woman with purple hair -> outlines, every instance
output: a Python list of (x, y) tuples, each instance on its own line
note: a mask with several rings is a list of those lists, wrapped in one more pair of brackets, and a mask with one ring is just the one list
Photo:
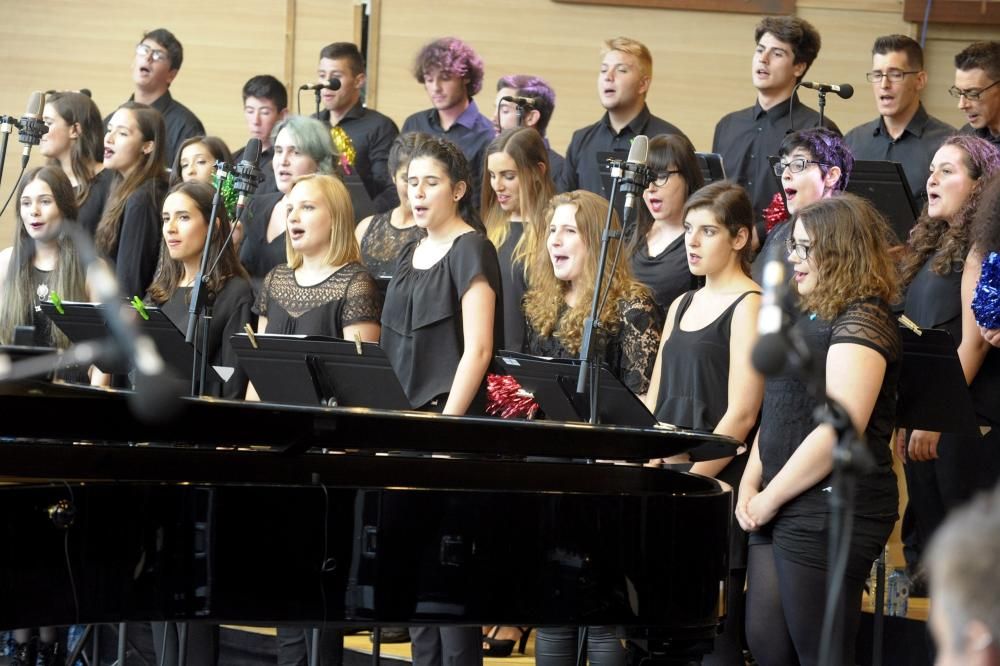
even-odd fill
[[(912, 232), (900, 267), (905, 293), (904, 314), (920, 327), (946, 329), (960, 346), (960, 358), (977, 408), (982, 407), (984, 382), (974, 381), (982, 357), (973, 363), (971, 332), (980, 338), (973, 322), (968, 341), (963, 326), (964, 311), (968, 310), (976, 275), (969, 275), (972, 221), (977, 212), (984, 183), (990, 175), (1000, 171), (1000, 151), (986, 140), (970, 135), (955, 135), (945, 141), (932, 159), (927, 183), (928, 203)], [(903, 523), (904, 553), (910, 570), (917, 568), (924, 547), (950, 510), (970, 498), (977, 490), (993, 486), (1000, 475), (1000, 448), (991, 438), (916, 430), (897, 433), (896, 452), (904, 463), (909, 499)], [(985, 411), (977, 409), (981, 415), (996, 412), (995, 403)], [(996, 399), (996, 392), (986, 391)]]

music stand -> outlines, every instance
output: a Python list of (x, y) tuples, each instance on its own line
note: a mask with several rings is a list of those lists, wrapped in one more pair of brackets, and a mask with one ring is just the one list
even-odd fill
[[(501, 350), (495, 357), (497, 364), (516, 379), (523, 389), (531, 394), (549, 419), (571, 422), (589, 422), (590, 410), (587, 395), (575, 392), (580, 363), (579, 359), (550, 359)], [(652, 427), (658, 424), (656, 419), (633, 393), (603, 365), (599, 369), (600, 396), (598, 423), (604, 424), (643, 427)]]
[[(152, 339), (164, 361), (179, 378), (190, 381), (194, 355), (199, 353), (185, 341), (185, 336), (161, 309), (153, 306), (145, 306), (144, 310), (148, 316), (148, 320), (136, 314), (136, 327), (140, 333)], [(53, 303), (43, 301), (40, 306), (46, 315), (73, 343), (104, 339), (109, 336), (102, 304), (97, 303), (73, 302), (64, 302), (60, 303), (64, 312), (59, 312)], [(131, 369), (126, 358), (108, 361), (98, 361), (97, 368), (108, 374), (127, 374)]]
[(845, 191), (868, 199), (885, 217), (894, 232), (900, 244), (907, 242), (911, 230), (920, 214), (920, 209), (913, 196), (901, 164), (897, 162), (864, 160), (856, 160)]
[(726, 178), (723, 159), (721, 154), (706, 152), (696, 152), (696, 156), (706, 185)]
[(903, 358), (898, 387), (897, 424), (906, 428), (978, 436), (980, 433), (976, 413), (952, 336), (946, 331), (938, 329), (922, 329), (920, 336), (908, 327), (900, 326), (903, 349)]
[(408, 410), (412, 408), (384, 351), (375, 343), (357, 342), (321, 336), (257, 334), (252, 338), (244, 332), (231, 337), (231, 343), (241, 366), (246, 372), (263, 401), (290, 404), (365, 407), (381, 409)]

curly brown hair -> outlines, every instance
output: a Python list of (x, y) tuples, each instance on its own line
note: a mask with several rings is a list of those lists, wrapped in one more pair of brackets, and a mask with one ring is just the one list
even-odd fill
[(818, 271), (818, 287), (801, 299), (802, 310), (814, 312), (823, 319), (832, 320), (842, 312), (849, 303), (874, 297), (890, 304), (898, 301), (899, 295), (898, 273), (889, 253), (893, 233), (884, 218), (867, 200), (848, 193), (820, 200), (805, 207), (797, 214), (796, 223), (801, 223), (811, 241), (813, 263)]
[[(575, 305), (565, 311), (565, 296), (570, 284), (557, 279), (549, 263), (549, 270), (539, 271), (534, 275), (524, 300), (526, 320), (542, 337), (554, 336), (567, 351), (576, 354), (581, 346), (584, 320), (590, 312), (596, 278), (601, 235), (608, 205), (608, 200), (588, 191), (578, 190), (553, 196), (545, 212), (546, 229), (550, 223), (556, 209), (564, 204), (577, 207), (575, 217), (579, 233), (590, 253), (578, 283), (583, 286)], [(601, 327), (610, 335), (615, 335), (622, 324), (618, 304), (651, 297), (648, 289), (634, 279), (618, 240), (609, 241), (609, 269), (604, 276), (604, 288), (608, 294), (599, 316)], [(617, 214), (612, 213), (612, 229), (620, 232), (621, 226)]]
[(1000, 151), (988, 141), (973, 135), (955, 135), (943, 141), (942, 148), (951, 144), (964, 152), (964, 162), (971, 178), (977, 181), (956, 217), (956, 224), (951, 224), (946, 220), (929, 217), (926, 207), (912, 230), (906, 251), (900, 264), (900, 274), (904, 288), (911, 282), (931, 255), (935, 255), (931, 263), (931, 270), (937, 275), (947, 275), (953, 270), (960, 270), (970, 248), (970, 232), (971, 220), (979, 206), (979, 202), (984, 183), (987, 177), (1000, 170)]

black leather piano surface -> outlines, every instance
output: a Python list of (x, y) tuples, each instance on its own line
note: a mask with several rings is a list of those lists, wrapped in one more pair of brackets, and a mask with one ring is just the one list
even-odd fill
[[(0, 604), (0, 627), (168, 619), (253, 624), (296, 622), (371, 625), (441, 624), (620, 625), (629, 635), (682, 643), (712, 638), (718, 625), (720, 589), (726, 575), (732, 494), (711, 479), (663, 470), (585, 461), (589, 459), (650, 459), (709, 444), (721, 450), (734, 447), (733, 440), (702, 434), (576, 424), (518, 422), (346, 408), (298, 408), (198, 399), (183, 399), (168, 423), (150, 426), (130, 415), (127, 394), (34, 384), (0, 386), (0, 461), (4, 549), (0, 547), (0, 588), (11, 603)], [(451, 458), (431, 458), (430, 452), (449, 453)]]

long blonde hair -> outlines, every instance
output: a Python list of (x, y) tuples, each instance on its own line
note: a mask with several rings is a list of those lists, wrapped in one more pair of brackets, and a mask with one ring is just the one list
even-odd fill
[[(533, 275), (524, 301), (526, 319), (535, 331), (544, 337), (554, 336), (568, 352), (577, 353), (581, 345), (584, 319), (589, 315), (596, 278), (601, 235), (609, 201), (588, 191), (578, 190), (554, 196), (546, 209), (544, 219), (547, 230), (557, 207), (564, 205), (576, 206), (575, 219), (580, 237), (588, 249), (588, 256), (578, 281), (578, 297), (575, 305), (566, 310), (565, 297), (570, 284), (556, 278), (551, 265)], [(601, 326), (613, 336), (621, 326), (620, 304), (645, 297), (651, 298), (649, 290), (633, 278), (625, 252), (620, 250), (621, 238), (610, 241), (608, 270), (604, 274), (603, 290), (608, 294), (599, 316)], [(612, 212), (612, 229), (620, 232), (621, 226), (617, 214)], [(618, 259), (611, 271), (611, 258), (617, 255)]]

